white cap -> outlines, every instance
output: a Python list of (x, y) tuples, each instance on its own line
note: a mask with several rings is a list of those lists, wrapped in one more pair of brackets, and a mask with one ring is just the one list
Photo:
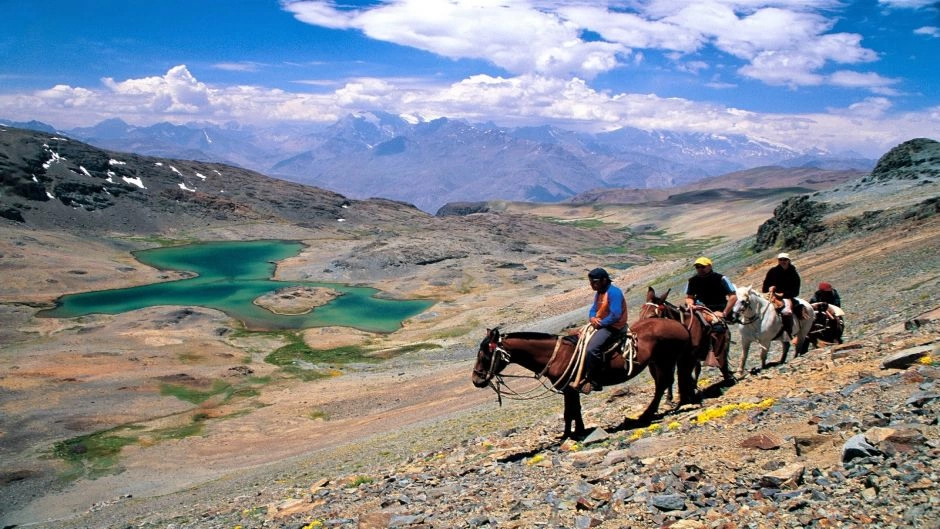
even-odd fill
[(785, 253), (779, 253), (777, 257), (777, 259), (783, 259), (790, 260), (790, 258), (789, 254), (784, 252)]

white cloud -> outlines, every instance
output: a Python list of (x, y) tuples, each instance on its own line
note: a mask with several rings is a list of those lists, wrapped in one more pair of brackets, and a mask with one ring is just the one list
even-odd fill
[(879, 5), (881, 5), (890, 8), (897, 8), (916, 9), (930, 7), (936, 5), (936, 0), (879, 0)]
[(886, 95), (897, 95), (897, 91), (891, 88), (891, 85), (897, 84), (900, 80), (885, 78), (876, 73), (871, 72), (837, 71), (829, 76), (831, 85), (854, 88), (866, 88), (872, 91)]
[(932, 26), (924, 26), (914, 30), (914, 33), (918, 35), (924, 35), (935, 38), (940, 38), (940, 27)]
[(130, 104), (135, 107), (140, 107), (140, 96), (147, 97), (147, 107), (156, 112), (183, 113), (194, 114), (207, 109), (210, 103), (210, 96), (208, 87), (195, 79), (184, 65), (172, 67), (164, 77), (150, 77), (139, 79), (131, 79), (121, 82), (117, 82), (110, 78), (103, 79), (103, 84), (112, 91), (119, 100), (130, 100)]
[[(98, 90), (59, 86), (27, 96), (0, 96), (0, 106), (10, 119), (46, 119), (61, 127), (86, 126), (115, 115), (133, 123), (239, 120), (244, 123), (267, 124), (288, 121), (328, 123), (364, 108), (379, 108), (390, 112), (431, 119), (444, 116), (479, 121), (493, 121), (504, 127), (550, 123), (574, 130), (597, 131), (626, 126), (642, 128), (724, 134), (735, 133), (751, 135), (800, 148), (823, 147), (833, 150), (853, 149), (876, 156), (903, 140), (918, 136), (933, 137), (940, 128), (940, 108), (892, 114), (890, 101), (883, 97), (866, 99), (846, 108), (808, 114), (763, 114), (726, 106), (680, 98), (664, 98), (652, 94), (612, 93), (595, 90), (584, 79), (533, 75), (509, 77), (477, 75), (446, 85), (409, 84), (401, 85), (384, 79), (364, 78), (353, 80), (332, 92), (296, 93), (253, 86), (211, 87), (195, 79), (185, 66), (176, 66), (162, 76), (108, 82)], [(889, 89), (895, 81), (874, 74), (839, 71), (827, 81), (847, 86)]]
[(263, 67), (262, 63), (247, 61), (240, 62), (225, 62), (212, 65), (213, 68), (225, 71), (244, 72), (257, 72)]
[[(829, 78), (819, 72), (829, 64), (855, 64), (877, 60), (875, 52), (862, 46), (860, 34), (830, 33), (836, 21), (823, 16), (824, 10), (842, 5), (835, 0), (651, 0), (632, 2), (614, 11), (601, 3), (550, 1), (453, 0), (430, 3), (422, 0), (392, 0), (367, 7), (343, 8), (324, 0), (303, 0), (281, 4), (305, 23), (339, 29), (356, 29), (373, 39), (408, 46), (453, 59), (482, 59), (515, 75), (541, 75), (590, 79), (602, 73), (629, 66), (642, 60), (642, 51), (685, 54), (720, 53), (744, 62), (738, 74), (772, 85), (813, 86), (826, 83)], [(585, 31), (600, 35), (600, 40), (582, 38)]]

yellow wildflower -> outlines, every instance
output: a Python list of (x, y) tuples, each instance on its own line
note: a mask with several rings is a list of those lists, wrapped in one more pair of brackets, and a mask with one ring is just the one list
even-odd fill
[(671, 421), (667, 426), (668, 430), (675, 430), (680, 428), (681, 424), (677, 421)]
[(933, 362), (931, 355), (924, 355), (917, 361), (921, 364), (926, 365), (931, 365)]
[(535, 465), (539, 463), (545, 459), (545, 458), (544, 454), (540, 453), (535, 455), (526, 462), (526, 464), (530, 466)]

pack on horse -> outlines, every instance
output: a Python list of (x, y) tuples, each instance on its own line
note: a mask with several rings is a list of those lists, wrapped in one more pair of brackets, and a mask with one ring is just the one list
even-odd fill
[[(744, 374), (750, 345), (755, 342), (760, 346), (761, 369), (766, 368), (767, 356), (771, 342), (780, 341), (783, 349), (779, 363), (785, 363), (791, 343), (790, 338), (785, 331), (783, 319), (773, 302), (749, 286), (737, 288), (737, 300), (733, 309), (736, 320), (741, 326), (742, 354), (739, 373)], [(808, 348), (807, 336), (813, 324), (813, 318), (809, 316), (813, 311), (812, 307), (805, 301), (799, 298), (793, 298), (794, 305), (793, 310), (795, 321), (796, 355), (798, 356), (806, 352)]]
[[(692, 310), (687, 307), (679, 307), (667, 301), (669, 290), (659, 298), (652, 287), (648, 287), (646, 302), (640, 310), (639, 318), (666, 318), (680, 322), (689, 332), (693, 351), (696, 359), (693, 379), (696, 385), (700, 375), (702, 363), (710, 367), (716, 367), (721, 370), (726, 379), (732, 378), (728, 366), (728, 354), (730, 347), (730, 332), (726, 324), (703, 307)], [(670, 388), (668, 398), (672, 397)]]
[(820, 341), (830, 344), (836, 343), (841, 344), (843, 343), (842, 337), (844, 332), (844, 312), (839, 306), (824, 302), (811, 303), (815, 313), (815, 318), (811, 329), (807, 337), (807, 341), (815, 348)]
[[(511, 362), (533, 372), (538, 379), (547, 379), (547, 390), (562, 393), (564, 397), (564, 438), (582, 436), (586, 433), (581, 413), (580, 392), (569, 385), (578, 375), (579, 368), (575, 360), (576, 343), (567, 337), (544, 333), (528, 332), (516, 332), (503, 335), (496, 329), (490, 329), (480, 345), (472, 375), (472, 383), (479, 388), (492, 387), (499, 395), (504, 384), (501, 373)], [(674, 321), (662, 319), (640, 320), (630, 327), (631, 333), (635, 338), (635, 355), (628, 361), (622, 354), (616, 353), (605, 357), (604, 367), (596, 374), (604, 386), (622, 383), (634, 377), (648, 367), (655, 384), (654, 398), (636, 421), (649, 422), (656, 416), (663, 394), (673, 383), (678, 365), (680, 405), (693, 400), (694, 382), (691, 377), (694, 365), (689, 334), (683, 326)], [(631, 421), (626, 418), (621, 426)]]

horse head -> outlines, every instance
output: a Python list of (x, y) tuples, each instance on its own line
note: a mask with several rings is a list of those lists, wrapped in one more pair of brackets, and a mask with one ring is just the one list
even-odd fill
[(667, 289), (666, 293), (659, 297), (656, 294), (654, 289), (650, 286), (647, 293), (646, 302), (640, 310), (639, 319), (661, 317), (663, 317), (668, 303), (665, 301), (672, 289)]
[(755, 301), (751, 294), (756, 295), (756, 293), (751, 286), (737, 288), (736, 297), (737, 298), (732, 310), (733, 314), (737, 316), (756, 310), (755, 306)]
[(476, 361), (472, 373), (472, 383), (479, 388), (483, 388), (489, 385), (494, 376), (498, 375), (510, 362), (508, 352), (502, 348), (499, 328), (487, 329), (487, 336), (481, 341), (478, 352)]

